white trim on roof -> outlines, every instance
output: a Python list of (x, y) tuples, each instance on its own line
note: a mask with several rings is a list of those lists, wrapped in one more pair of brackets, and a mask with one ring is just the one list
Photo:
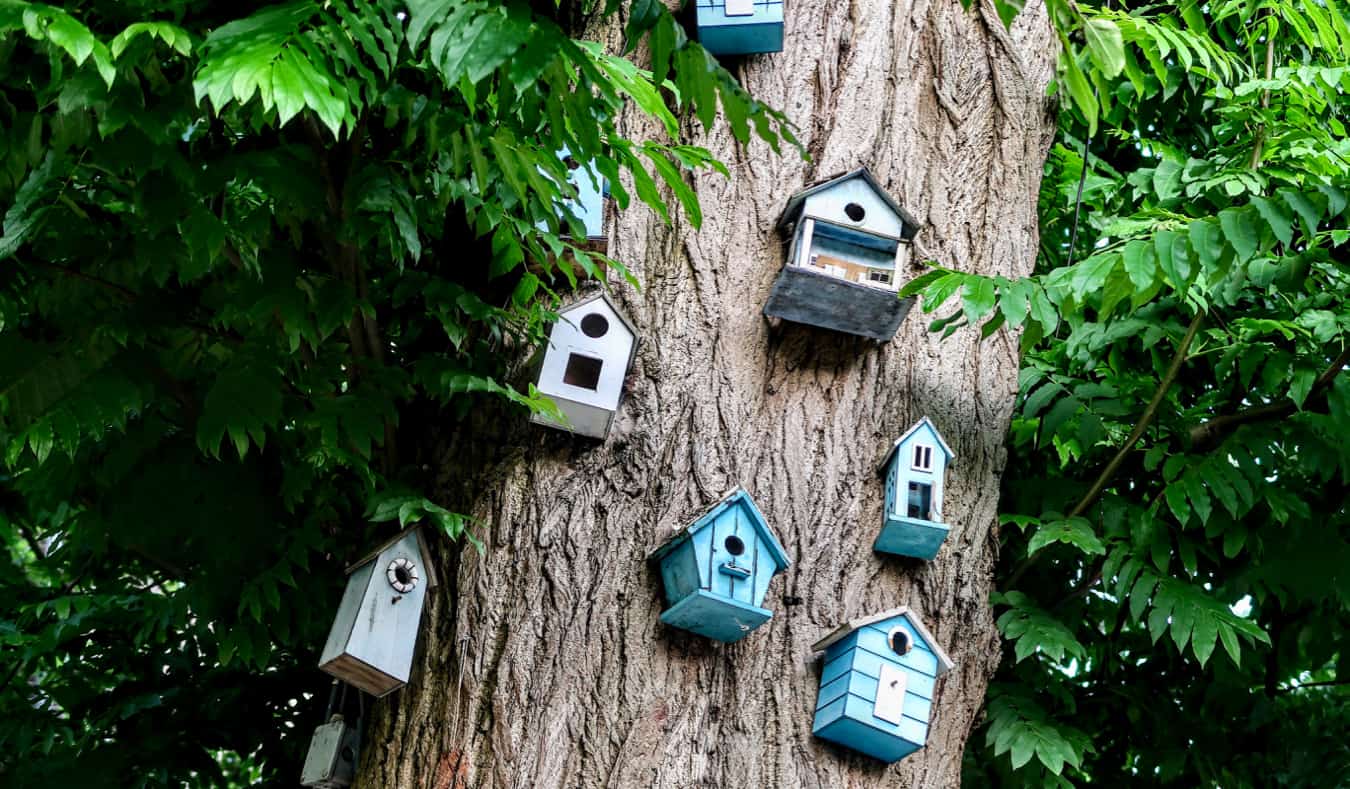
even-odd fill
[(896, 440), (889, 449), (879, 467), (879, 471), (883, 473), (901, 444), (911, 437), (921, 426), (927, 424), (937, 439), (939, 445), (947, 456), (948, 465), (954, 465), (956, 455), (947, 443), (936, 426), (928, 417), (924, 416)]

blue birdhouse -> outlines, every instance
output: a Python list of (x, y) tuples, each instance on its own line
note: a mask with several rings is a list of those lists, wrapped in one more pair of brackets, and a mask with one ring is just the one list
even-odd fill
[(935, 680), (953, 667), (953, 663), (915, 613), (904, 606), (846, 623), (815, 644), (812, 650), (826, 653), (812, 731), (817, 736), (889, 763), (897, 761), (924, 746), (932, 714)]
[(882, 529), (874, 544), (874, 551), (929, 560), (935, 557), (949, 531), (949, 526), (943, 522), (942, 507), (947, 467), (953, 463), (955, 455), (928, 418), (924, 417), (894, 443), (880, 469), (885, 482), (885, 498)]
[[(586, 241), (599, 241), (605, 239), (604, 222), (604, 198), (608, 196), (608, 184), (594, 169), (580, 164), (566, 148), (557, 153), (569, 169), (569, 174), (563, 191), (576, 197), (569, 197), (562, 202), (566, 208), (580, 220), (584, 228)], [(568, 235), (565, 219), (562, 224), (564, 235)], [(545, 229), (546, 223), (541, 221), (536, 225), (541, 229)], [(551, 180), (555, 180), (541, 169), (540, 173)]]
[(696, 7), (698, 38), (703, 47), (715, 55), (743, 55), (782, 51), (783, 45), (784, 15), (783, 0), (697, 0)]
[(778, 222), (779, 233), (790, 240), (788, 258), (773, 287), (764, 315), (884, 341), (892, 338), (914, 301), (897, 297), (918, 225), (864, 168), (821, 182), (792, 196)]
[(772, 612), (761, 607), (771, 578), (789, 566), (789, 559), (747, 492), (738, 486), (650, 555), (648, 560), (659, 562), (668, 605), (660, 617), (666, 624), (724, 642), (736, 642), (772, 617)]

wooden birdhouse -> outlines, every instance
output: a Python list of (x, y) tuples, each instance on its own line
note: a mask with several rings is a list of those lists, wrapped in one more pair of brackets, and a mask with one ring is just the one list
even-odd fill
[(342, 714), (335, 714), (328, 722), (317, 727), (312, 738), (302, 771), (301, 786), (334, 789), (351, 786), (356, 771), (359, 742), (359, 731), (357, 727), (346, 722)]
[(813, 726), (813, 734), (889, 763), (895, 762), (924, 746), (932, 714), (935, 680), (954, 666), (915, 613), (905, 606), (845, 623), (813, 646), (813, 651), (824, 652), (824, 663)]
[(768, 316), (884, 341), (892, 338), (912, 305), (913, 299), (900, 299), (897, 294), (905, 277), (911, 242), (918, 228), (917, 222), (904, 211), (864, 168), (825, 181), (793, 195), (778, 222), (778, 231), (790, 241), (788, 257), (763, 312)]
[(935, 557), (949, 531), (949, 526), (943, 522), (943, 500), (946, 470), (953, 463), (955, 455), (928, 418), (924, 417), (895, 442), (880, 468), (885, 487), (882, 529), (874, 544), (875, 551), (930, 560)]
[(560, 155), (569, 168), (570, 174), (567, 182), (570, 190), (575, 191), (576, 197), (566, 201), (566, 205), (582, 222), (587, 240), (598, 241), (605, 238), (604, 227), (604, 199), (608, 193), (608, 187), (606, 181), (590, 167), (581, 166), (565, 148)]
[(703, 47), (715, 55), (740, 55), (777, 52), (783, 49), (784, 9), (783, 0), (697, 0), (696, 7), (698, 38)]
[(666, 624), (724, 642), (736, 642), (772, 617), (772, 612), (761, 607), (771, 578), (789, 567), (789, 559), (747, 492), (738, 486), (653, 552), (648, 559), (659, 564), (668, 606), (659, 618)]
[(320, 660), (320, 669), (374, 696), (382, 696), (402, 687), (408, 681), (427, 590), (437, 585), (429, 551), (419, 528), (412, 526), (349, 568), (348, 583)]
[(637, 346), (637, 332), (633, 325), (603, 292), (564, 307), (559, 313), (560, 319), (553, 324), (544, 353), (538, 384), (539, 391), (552, 399), (566, 419), (560, 422), (548, 415), (536, 413), (532, 417), (533, 422), (570, 431), (577, 434), (602, 439), (606, 436), (620, 403), (625, 378), (633, 360)]

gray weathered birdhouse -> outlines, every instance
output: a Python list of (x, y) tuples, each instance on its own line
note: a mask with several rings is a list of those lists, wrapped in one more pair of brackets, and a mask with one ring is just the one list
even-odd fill
[(382, 696), (402, 687), (409, 677), (427, 590), (437, 585), (430, 555), (420, 529), (415, 526), (406, 530), (348, 569), (349, 580), (320, 660), (322, 670), (374, 696)]
[(551, 397), (565, 418), (562, 422), (539, 412), (532, 416), (532, 421), (602, 440), (607, 434), (620, 403), (625, 378), (634, 358), (638, 336), (635, 328), (606, 294), (602, 292), (569, 305), (559, 312), (560, 318), (551, 328), (537, 387), (540, 392)]
[(764, 315), (885, 341), (892, 338), (914, 301), (897, 297), (909, 258), (909, 247), (919, 225), (881, 187), (865, 168), (819, 183), (792, 196), (778, 223), (779, 232), (790, 241), (788, 257), (764, 309)]
[(343, 715), (332, 715), (330, 721), (317, 727), (312, 738), (302, 771), (301, 785), (321, 789), (337, 789), (352, 785), (357, 764), (359, 744), (359, 731), (357, 727), (346, 722)]

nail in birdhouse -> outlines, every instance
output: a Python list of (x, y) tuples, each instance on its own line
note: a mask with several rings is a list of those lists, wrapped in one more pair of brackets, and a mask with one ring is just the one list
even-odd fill
[(845, 623), (813, 646), (813, 651), (824, 652), (824, 663), (813, 726), (815, 735), (889, 763), (895, 762), (924, 746), (932, 714), (935, 680), (954, 666), (915, 613), (905, 606)]
[(426, 544), (419, 528), (411, 527), (348, 569), (349, 580), (321, 657), (320, 669), (374, 696), (382, 696), (402, 687), (409, 677), (427, 590), (435, 587), (436, 581)]
[(538, 384), (539, 391), (552, 399), (566, 420), (560, 421), (547, 414), (534, 413), (531, 421), (602, 440), (607, 434), (620, 403), (625, 377), (632, 363), (637, 345), (636, 328), (603, 292), (566, 307), (559, 312), (560, 318), (551, 328), (548, 345), (545, 349)]
[(335, 789), (351, 786), (356, 769), (359, 741), (359, 732), (357, 727), (346, 722), (341, 714), (334, 714), (328, 723), (322, 724), (314, 732), (302, 771), (301, 785), (321, 789)]
[(699, 40), (705, 49), (715, 55), (740, 55), (777, 52), (783, 49), (784, 8), (782, 0), (697, 0), (696, 14)]
[(668, 606), (659, 618), (666, 624), (724, 642), (736, 642), (772, 617), (772, 612), (761, 607), (771, 578), (788, 567), (790, 563), (784, 550), (770, 530), (764, 518), (747, 492), (738, 486), (652, 553), (648, 560), (659, 563)]
[(954, 461), (954, 454), (930, 420), (926, 416), (895, 441), (880, 468), (884, 481), (883, 525), (874, 545), (874, 551), (929, 560), (935, 557), (949, 531), (949, 526), (943, 522), (942, 507), (945, 484), (946, 470)]
[(864, 168), (825, 181), (793, 195), (778, 222), (779, 233), (790, 240), (788, 257), (763, 312), (768, 316), (884, 341), (892, 338), (912, 305), (913, 298), (900, 299), (897, 293), (905, 276), (911, 242), (918, 228), (917, 222), (904, 211)]

